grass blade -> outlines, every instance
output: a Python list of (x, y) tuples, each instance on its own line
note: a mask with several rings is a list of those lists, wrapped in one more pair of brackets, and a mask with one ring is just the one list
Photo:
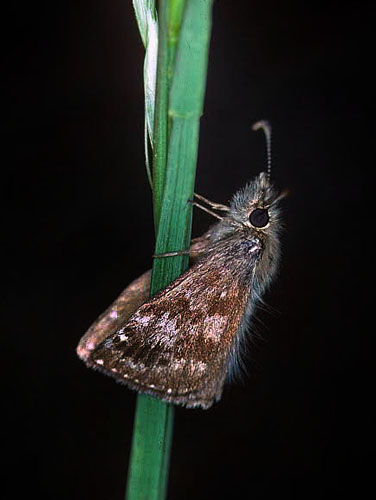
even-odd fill
[(145, 160), (147, 173), (150, 185), (152, 186), (152, 178), (149, 159), (148, 139), (153, 148), (153, 140), (156, 82), (157, 55), (158, 47), (158, 21), (154, 0), (133, 0), (133, 5), (140, 34), (145, 48), (144, 71), (144, 88), (145, 110), (144, 137)]
[[(153, 197), (157, 238), (155, 254), (189, 249), (192, 217), (192, 206), (188, 202), (193, 196), (199, 132), (199, 120), (202, 113), (211, 23), (212, 0), (186, 0), (184, 11), (182, 0), (162, 0), (159, 4), (159, 40), (154, 130)], [(138, 395), (127, 489), (127, 500), (161, 500), (166, 497), (169, 457), (172, 434), (173, 408), (169, 405), (145, 395)], [(186, 256), (154, 259), (151, 293), (154, 294), (166, 286), (187, 268), (188, 260)]]

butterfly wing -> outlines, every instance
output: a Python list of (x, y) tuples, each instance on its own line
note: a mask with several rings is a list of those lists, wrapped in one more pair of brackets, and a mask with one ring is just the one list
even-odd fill
[[(92, 351), (104, 340), (119, 329), (140, 306), (148, 301), (149, 297), (152, 271), (150, 269), (137, 278), (128, 285), (115, 300), (95, 321), (89, 328), (80, 341), (76, 350), (78, 355), (83, 361), (87, 362), (90, 357)], [(206, 251), (210, 241), (210, 236), (212, 229), (211, 227), (205, 234), (192, 240), (190, 250), (190, 264), (195, 263)]]
[[(237, 279), (230, 260), (224, 269), (215, 252), (205, 257), (160, 293), (143, 305), (114, 333), (110, 335), (93, 350), (87, 364), (91, 365), (122, 382), (132, 389), (159, 397), (165, 401), (190, 407), (210, 407), (214, 401), (220, 399), (227, 370), (230, 353), (238, 330), (241, 324), (249, 293), (249, 288)], [(252, 253), (252, 258), (256, 260), (256, 253)]]
[(151, 280), (151, 270), (148, 270), (129, 284), (114, 301), (94, 322), (80, 340), (76, 350), (79, 357), (86, 362), (89, 358), (93, 350), (104, 340), (109, 336), (116, 332), (121, 326), (135, 311), (139, 307), (148, 300)]

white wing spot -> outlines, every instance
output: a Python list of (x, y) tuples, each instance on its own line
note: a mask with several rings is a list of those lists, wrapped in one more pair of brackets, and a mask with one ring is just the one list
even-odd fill
[(110, 318), (115, 319), (118, 317), (118, 314), (116, 310), (112, 310), (110, 313)]
[(219, 314), (215, 314), (212, 316), (207, 316), (204, 321), (205, 329), (205, 338), (210, 339), (214, 341), (219, 342), (224, 329), (227, 323), (227, 317), (223, 316)]
[(177, 326), (177, 322), (181, 316), (177, 315), (169, 320), (169, 313), (167, 310), (160, 318), (158, 322), (165, 331), (166, 335), (159, 338), (159, 343), (164, 346), (170, 346), (173, 344), (175, 337), (178, 333)]
[(95, 349), (96, 344), (92, 341), (91, 341), (87, 343), (86, 346), (89, 351), (90, 349), (90, 351)]
[(105, 362), (101, 359), (97, 359), (99, 360), (96, 360), (96, 363), (100, 365), (103, 365), (104, 363)]
[(134, 317), (134, 321), (138, 323), (137, 324), (144, 326), (148, 326), (148, 324), (156, 317), (154, 316), (145, 316), (141, 314), (135, 314)]
[(168, 394), (171, 394), (172, 390), (171, 388), (168, 388), (167, 391)]
[(121, 342), (128, 340), (128, 336), (127, 336), (123, 334), (119, 335), (119, 338)]

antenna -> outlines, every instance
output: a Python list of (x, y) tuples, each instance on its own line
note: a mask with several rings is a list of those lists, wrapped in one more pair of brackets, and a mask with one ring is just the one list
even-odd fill
[(261, 120), (253, 124), (252, 129), (254, 131), (258, 131), (256, 130), (262, 129), (264, 133), (266, 141), (267, 163), (267, 177), (269, 182), (270, 182), (271, 172), (272, 161), (271, 156), (271, 138), (272, 130), (271, 126), (269, 122), (265, 120)]

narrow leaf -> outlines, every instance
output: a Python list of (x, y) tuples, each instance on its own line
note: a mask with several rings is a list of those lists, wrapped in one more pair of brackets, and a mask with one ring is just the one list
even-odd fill
[(145, 48), (144, 71), (144, 88), (145, 110), (144, 142), (146, 166), (148, 176), (150, 184), (152, 185), (152, 180), (149, 157), (148, 138), (153, 148), (153, 135), (154, 123), (155, 101), (157, 63), (158, 45), (158, 20), (154, 0), (133, 0), (133, 4), (140, 34)]

